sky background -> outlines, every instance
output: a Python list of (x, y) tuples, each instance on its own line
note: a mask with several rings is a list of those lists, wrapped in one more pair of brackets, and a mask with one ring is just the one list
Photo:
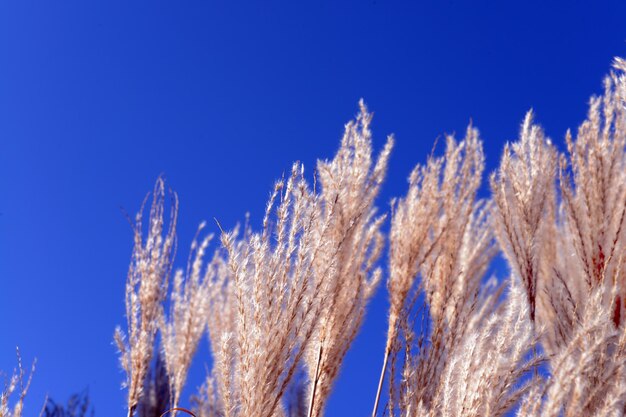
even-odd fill
[[(567, 127), (576, 127), (585, 115), (589, 95), (601, 92), (601, 81), (615, 55), (626, 56), (626, 3), (621, 1), (513, 2), (473, 2), (327, 1), (56, 1), (3, 0), (0, 7), (0, 369), (10, 372), (15, 366), (15, 346), (19, 344), (26, 364), (38, 357), (37, 369), (27, 400), (25, 416), (37, 416), (46, 393), (59, 402), (88, 387), (98, 417), (124, 416), (125, 392), (119, 388), (123, 378), (112, 341), (114, 326), (125, 323), (123, 299), (126, 274), (132, 247), (132, 231), (122, 211), (135, 214), (161, 172), (180, 197), (178, 268), (185, 265), (188, 246), (200, 221), (216, 219), (230, 228), (249, 211), (256, 227), (274, 181), (298, 159), (311, 172), (317, 158), (330, 158), (337, 148), (344, 124), (356, 114), (358, 98), (363, 97), (374, 114), (374, 147), (379, 150), (390, 132), (397, 136), (387, 180), (377, 205), (386, 212), (390, 198), (405, 193), (407, 176), (414, 165), (425, 160), (436, 138), (448, 133), (463, 133), (470, 119), (480, 129), (486, 148), (487, 173), (496, 168), (504, 142), (515, 139), (525, 112), (533, 107), (536, 117), (556, 143), (561, 144)], [(370, 413), (382, 358), (386, 326), (386, 293), (383, 285), (370, 306), (365, 325), (349, 353), (327, 410), (327, 416), (364, 416)], [(201, 383), (208, 358), (207, 341), (203, 341), (187, 386), (190, 394)]]

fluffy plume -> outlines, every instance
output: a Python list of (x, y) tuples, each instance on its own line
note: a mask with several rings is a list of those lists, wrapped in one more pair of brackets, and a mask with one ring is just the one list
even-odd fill
[(153, 355), (155, 337), (163, 312), (162, 302), (166, 295), (175, 243), (175, 236), (178, 201), (176, 195), (171, 192), (172, 202), (168, 228), (165, 229), (164, 213), (165, 209), (165, 181), (159, 177), (154, 188), (148, 227), (148, 235), (144, 242), (142, 227), (143, 209), (137, 214), (134, 229), (134, 248), (126, 285), (126, 294), (127, 338), (119, 326), (115, 332), (115, 341), (120, 351), (120, 362), (126, 374), (125, 385), (128, 391), (127, 402), (128, 417), (132, 416), (143, 394), (143, 388)]
[(525, 293), (520, 283), (511, 277), (505, 284), (509, 290), (505, 301), (499, 300), (498, 293), (489, 293), (476, 299), (477, 308), (470, 313), (465, 331), (455, 329), (460, 335), (449, 343), (447, 355), (430, 409), (434, 411), (423, 415), (460, 416), (501, 416), (506, 414), (532, 385), (521, 383), (522, 378), (541, 362), (542, 358), (534, 356), (527, 360), (529, 350), (536, 342), (528, 313), (529, 307), (525, 299)]
[[(463, 277), (455, 280), (460, 264), (453, 265), (456, 261), (465, 262), (457, 256), (464, 239), (464, 232), (473, 209), (475, 197), (483, 167), (483, 154), (477, 131), (470, 127), (467, 132), (466, 140), (459, 144), (451, 137), (447, 138), (446, 154), (440, 158), (431, 157), (425, 166), (418, 165), (413, 171), (409, 179), (409, 189), (406, 196), (394, 205), (391, 223), (388, 290), (390, 299), (390, 307), (386, 349), (373, 414), (376, 414), (386, 368), (392, 349), (399, 339), (399, 328), (406, 319), (417, 295), (424, 289), (433, 319), (445, 320), (445, 315), (455, 316), (447, 300), (451, 297), (459, 297), (459, 293), (473, 285)], [(482, 236), (483, 244), (491, 245), (488, 237)], [(421, 272), (425, 279), (421, 282), (417, 276)]]
[(322, 305), (313, 341), (310, 345), (304, 363), (311, 382), (309, 416), (320, 416), (344, 357), (356, 335), (363, 319), (366, 305), (380, 280), (381, 270), (375, 266), (383, 247), (383, 237), (379, 229), (385, 217), (375, 217), (376, 212), (374, 202), (383, 180), (393, 142), (391, 136), (376, 162), (372, 161), (371, 117), (362, 101), (357, 121), (347, 124), (339, 151), (332, 161), (318, 162), (319, 185), (321, 190), (314, 198), (319, 219), (314, 226), (315, 239), (322, 243), (313, 256), (313, 272), (315, 287), (319, 289), (320, 300)]
[[(170, 297), (170, 313), (161, 323), (161, 334), (165, 367), (170, 385), (171, 401), (172, 408), (178, 407), (182, 390), (185, 383), (190, 365), (206, 326), (206, 319), (209, 313), (209, 286), (213, 269), (207, 268), (203, 272), (203, 261), (206, 250), (213, 236), (209, 235), (198, 244), (197, 238), (192, 242), (190, 256), (186, 273), (179, 269), (174, 275), (172, 291)], [(199, 228), (198, 235), (205, 226), (203, 222)]]
[[(565, 218), (563, 223), (566, 247), (574, 249), (575, 255), (568, 262), (571, 266), (560, 273), (574, 286), (584, 288), (587, 296), (596, 286), (605, 286), (605, 303), (613, 303), (607, 296), (615, 283), (622, 290), (616, 295), (615, 308), (611, 316), (615, 326), (620, 326), (625, 309), (624, 302), (626, 292), (626, 270), (622, 267), (626, 238), (626, 112), (623, 93), (625, 81), (623, 73), (611, 75), (605, 79), (605, 89), (603, 97), (593, 97), (590, 102), (588, 118), (579, 128), (575, 139), (569, 131), (566, 136), (568, 157), (561, 160), (560, 180)], [(582, 273), (570, 275), (575, 267)], [(617, 60), (618, 67), (622, 61)]]
[[(534, 338), (528, 315), (528, 305), (516, 279), (510, 279), (508, 302), (500, 302), (502, 287), (496, 291), (480, 285), (495, 251), (490, 213), (492, 209), (490, 204), (475, 199), (484, 165), (482, 147), (476, 130), (470, 126), (464, 140), (459, 143), (448, 137), (445, 155), (440, 158), (431, 158), (426, 166), (418, 166), (411, 175), (408, 194), (396, 204), (392, 218), (389, 289), (391, 298), (388, 349), (391, 356), (388, 411), (390, 415), (413, 416), (502, 415), (513, 407), (526, 388), (515, 387), (519, 380), (538, 360), (523, 363)], [(414, 334), (413, 305), (421, 298), (424, 304), (416, 313), (421, 323), (419, 335)]]
[(602, 301), (603, 293), (599, 289), (594, 291), (588, 300), (581, 318), (571, 338), (551, 360), (552, 373), (547, 380), (534, 386), (521, 405), (517, 415), (521, 417), (540, 417), (610, 416), (624, 415), (626, 400), (626, 332), (623, 327), (618, 331), (610, 321), (611, 311)]
[[(283, 414), (281, 399), (294, 374), (314, 331), (316, 322), (312, 319), (320, 310), (319, 292), (312, 279), (313, 255), (321, 243), (312, 232), (319, 215), (313, 208), (313, 198), (302, 175), (302, 166), (295, 164), (287, 181), (278, 182), (268, 204), (262, 232), (244, 236), (244, 241), (237, 242), (233, 233), (222, 235), (222, 242), (227, 251), (230, 277), (229, 289), (233, 295), (227, 299), (234, 304), (232, 331), (226, 331), (217, 342), (222, 348), (214, 348), (216, 365), (214, 370), (223, 403), (224, 416), (274, 416)], [(275, 224), (271, 223), (275, 209)]]
[[(392, 144), (391, 138), (375, 162), (372, 158), (371, 134), (369, 127), (371, 117), (363, 104), (356, 121), (348, 124), (338, 152), (332, 161), (318, 163), (319, 182), (311, 190), (303, 176), (303, 166), (294, 164), (290, 177), (277, 183), (268, 203), (261, 233), (254, 233), (246, 226), (241, 237), (238, 230), (221, 235), (225, 250), (218, 250), (209, 267), (211, 271), (208, 326), (215, 363), (210, 378), (213, 395), (204, 397), (216, 414), (227, 416), (276, 416), (301, 412), (306, 398), (306, 414), (320, 416), (341, 363), (362, 321), (366, 305), (380, 278), (380, 270), (374, 267), (383, 245), (380, 227), (385, 218), (376, 216), (374, 201), (382, 182)], [(308, 384), (299, 383), (297, 407), (284, 410), (286, 396), (297, 370), (303, 366), (308, 377)]]
[[(525, 242), (532, 242), (533, 260), (545, 266), (539, 269), (539, 283), (537, 323), (543, 327), (542, 344), (548, 354), (551, 374), (545, 382), (534, 386), (518, 412), (519, 416), (599, 416), (624, 414), (626, 390), (624, 344), (626, 335), (623, 317), (626, 280), (624, 261), (626, 194), (626, 123), (624, 61), (617, 58), (615, 66), (620, 72), (610, 74), (605, 80), (604, 96), (591, 98), (588, 117), (579, 128), (575, 139), (569, 131), (566, 136), (567, 154), (559, 158), (559, 174), (561, 207), (558, 216), (546, 215), (540, 220), (545, 223), (544, 231), (530, 229)], [(532, 176), (538, 180), (529, 182), (528, 195), (546, 194), (541, 181), (552, 174), (544, 168)], [(512, 224), (518, 224), (519, 215), (512, 215)]]
[(537, 297), (538, 278), (547, 267), (542, 261), (554, 259), (554, 248), (551, 247), (555, 212), (555, 171), (557, 159), (556, 152), (539, 126), (533, 124), (533, 113), (529, 111), (522, 125), (519, 142), (506, 145), (498, 173), (491, 176), (491, 186), (497, 209), (497, 234), (498, 240), (514, 273), (523, 283), (530, 308), (529, 313), (531, 321), (535, 321)]
[[(537, 306), (537, 321), (545, 330), (541, 341), (547, 354), (556, 355), (569, 344), (569, 340), (576, 334), (584, 313), (583, 309), (596, 289), (600, 289), (605, 307), (613, 309), (609, 317), (616, 328), (621, 326), (625, 309), (626, 272), (623, 266), (626, 222), (626, 112), (623, 92), (625, 83), (623, 73), (612, 73), (605, 81), (604, 96), (591, 98), (588, 118), (581, 125), (575, 138), (569, 131), (566, 136), (567, 154), (559, 156), (539, 128), (532, 124), (530, 112), (522, 127), (520, 141), (506, 148), (498, 174), (492, 176), (492, 188), (498, 209), (497, 236), (514, 274), (520, 277), (524, 283), (531, 308), (531, 320), (536, 321), (532, 310)], [(616, 60), (616, 68), (623, 69), (623, 60)], [(556, 188), (557, 167), (560, 187)], [(556, 209), (556, 201), (560, 201), (560, 209)], [(614, 286), (619, 290), (612, 296)]]

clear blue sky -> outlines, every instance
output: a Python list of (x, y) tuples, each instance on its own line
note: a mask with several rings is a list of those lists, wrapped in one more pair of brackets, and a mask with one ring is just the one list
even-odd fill
[[(373, 129), (378, 150), (389, 132), (398, 138), (380, 205), (386, 211), (390, 197), (405, 192), (405, 179), (415, 163), (424, 161), (436, 137), (444, 133), (463, 132), (470, 118), (483, 134), (490, 172), (496, 165), (504, 142), (515, 138), (524, 113), (532, 106), (550, 136), (559, 144), (567, 127), (575, 127), (585, 115), (588, 96), (598, 92), (614, 55), (626, 56), (626, 3), (618, 1), (508, 2), (292, 1), (51, 1), (7, 0), (0, 3), (0, 368), (9, 371), (15, 366), (14, 346), (19, 345), (27, 363), (37, 356), (39, 364), (27, 402), (26, 415), (36, 416), (46, 393), (58, 401), (88, 386), (99, 417), (123, 415), (124, 392), (120, 390), (121, 374), (111, 340), (115, 325), (124, 323), (123, 291), (132, 242), (131, 230), (119, 207), (133, 214), (161, 172), (181, 197), (178, 266), (183, 266), (191, 238), (199, 222), (217, 217), (224, 226), (232, 226), (249, 210), (257, 222), (274, 180), (297, 159), (311, 170), (317, 157), (332, 157), (345, 123), (357, 112), (357, 101), (362, 96), (375, 113)], [(366, 416), (372, 404), (383, 349), (386, 321), (386, 294), (382, 286), (368, 313), (365, 326), (347, 358), (326, 415), (331, 416)], [(201, 382), (208, 353), (204, 341), (189, 382), (192, 389)]]

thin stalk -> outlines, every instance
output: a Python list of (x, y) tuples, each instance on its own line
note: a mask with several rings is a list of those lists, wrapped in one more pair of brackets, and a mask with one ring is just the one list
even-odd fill
[(323, 347), (323, 343), (320, 343), (317, 360), (314, 380), (307, 415), (307, 417), (312, 417), (314, 400), (317, 385), (319, 376), (319, 368), (320, 366)]
[(43, 405), (39, 415), (38, 417), (42, 417), (43, 416), (45, 411), (46, 411), (46, 407), (48, 403), (49, 399), (48, 395), (46, 395), (44, 399)]
[(391, 349), (389, 345), (385, 350), (385, 354), (382, 368), (380, 376), (375, 400), (374, 407), (372, 414), (372, 417), (376, 417), (378, 407), (385, 375), (388, 361), (390, 354)]

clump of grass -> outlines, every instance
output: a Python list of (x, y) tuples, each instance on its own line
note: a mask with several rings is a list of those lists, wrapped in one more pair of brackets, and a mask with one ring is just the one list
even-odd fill
[[(505, 146), (499, 169), (490, 176), (491, 198), (477, 198), (485, 166), (482, 142), (478, 130), (470, 124), (462, 141), (448, 136), (443, 154), (414, 167), (406, 195), (392, 202), (389, 233), (383, 232), (387, 217), (375, 208), (393, 144), (391, 136), (375, 158), (370, 127), (372, 116), (361, 101), (355, 121), (348, 123), (338, 151), (332, 159), (318, 162), (312, 186), (301, 163), (294, 164), (289, 175), (275, 183), (259, 231), (247, 224), (225, 232), (219, 224), (221, 246), (208, 255), (212, 235), (203, 235), (204, 222), (192, 243), (186, 270), (173, 270), (178, 200), (159, 177), (154, 188), (145, 238), (142, 207), (133, 226), (135, 244), (126, 284), (126, 329), (114, 332), (127, 387), (127, 416), (155, 417), (167, 412), (186, 411), (181, 397), (200, 338), (208, 333), (212, 358), (205, 382), (192, 399), (197, 417), (321, 417), (344, 359), (362, 323), (368, 303), (382, 279), (386, 279), (390, 305), (383, 365), (374, 401), (373, 417), (382, 410), (391, 416), (502, 416), (515, 410), (518, 416), (590, 416), (625, 415), (626, 399), (626, 61), (617, 58), (614, 71), (606, 78), (603, 96), (591, 99), (588, 117), (575, 134), (566, 133), (567, 152), (562, 154), (527, 113), (517, 141)], [(32, 373), (26, 381), (18, 353), (18, 369), (6, 383), (0, 399), (0, 417), (20, 417)], [(487, 275), (490, 264), (500, 250), (508, 263), (511, 273), (503, 281)], [(385, 270), (381, 257), (388, 239), (389, 253)], [(84, 415), (79, 400), (69, 415)], [(63, 414), (49, 404), (42, 412)], [(10, 407), (10, 396), (17, 395), (18, 401)]]
[[(583, 123), (575, 140), (569, 132), (566, 138), (568, 154), (561, 154), (528, 113), (521, 127), (519, 141), (506, 145), (499, 170), (490, 177), (492, 199), (477, 199), (484, 169), (484, 156), (478, 130), (471, 125), (460, 142), (448, 136), (444, 154), (416, 167), (410, 176), (407, 194), (392, 204), (387, 283), (390, 301), (387, 341), (373, 415), (378, 413), (380, 398), (385, 398), (387, 414), (406, 416), (502, 416), (517, 407), (519, 415), (599, 415), (624, 408), (624, 368), (624, 254), (626, 198), (626, 144), (625, 78), (621, 71), (608, 76), (603, 97), (591, 100), (589, 119)], [(200, 416), (321, 416), (344, 357), (360, 327), (367, 303), (381, 278), (380, 259), (385, 237), (381, 230), (386, 216), (378, 216), (374, 204), (383, 180), (393, 141), (391, 137), (376, 160), (372, 157), (371, 116), (362, 103), (356, 120), (348, 124), (337, 155), (328, 162), (319, 162), (313, 187), (305, 179), (303, 165), (295, 163), (289, 176), (277, 182), (266, 208), (261, 230), (255, 233), (250, 226), (221, 233), (222, 245), (206, 263), (202, 263), (208, 240), (192, 244), (192, 258), (187, 274), (176, 272), (171, 297), (172, 312), (161, 327), (167, 372), (171, 390), (170, 406), (177, 407), (187, 370), (206, 321), (214, 363), (195, 401)], [(500, 249), (510, 265), (510, 277), (500, 282), (486, 275), (491, 261)], [(549, 373), (536, 371), (545, 361)], [(616, 60), (616, 67), (623, 72), (625, 62)], [(386, 378), (389, 391), (382, 396)]]

